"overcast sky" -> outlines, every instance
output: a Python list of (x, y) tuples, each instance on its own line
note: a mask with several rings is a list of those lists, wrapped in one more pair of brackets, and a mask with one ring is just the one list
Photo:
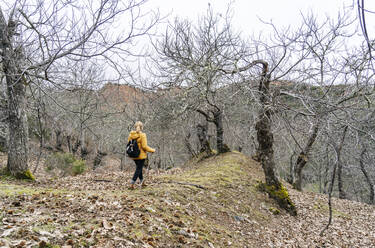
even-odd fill
[[(233, 14), (233, 23), (236, 28), (245, 34), (257, 33), (262, 30), (264, 30), (264, 26), (260, 23), (258, 17), (266, 21), (271, 21), (279, 27), (284, 26), (299, 26), (301, 18), (300, 12), (305, 13), (311, 10), (316, 14), (321, 17), (328, 15), (332, 17), (336, 17), (338, 12), (344, 8), (349, 8), (358, 1), (350, 0), (261, 0), (257, 1), (253, 0), (234, 0), (232, 4)], [(174, 16), (187, 17), (194, 21), (197, 20), (198, 15), (202, 15), (207, 9), (209, 2), (215, 11), (225, 13), (227, 6), (231, 1), (229, 0), (150, 0), (149, 4), (154, 7), (158, 7), (162, 14), (171, 13), (171, 19)], [(375, 14), (368, 14), (368, 25), (369, 33), (375, 35)], [(370, 10), (375, 11), (375, 0), (365, 0), (365, 6)], [(354, 16), (357, 16), (357, 8), (352, 9)]]

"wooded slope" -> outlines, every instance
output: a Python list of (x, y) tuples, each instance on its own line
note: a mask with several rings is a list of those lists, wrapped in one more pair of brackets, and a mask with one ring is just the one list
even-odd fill
[(298, 216), (293, 217), (279, 210), (276, 204), (256, 188), (259, 180), (263, 180), (263, 173), (260, 165), (245, 155), (234, 152), (210, 158), (200, 162), (192, 161), (182, 169), (174, 169), (158, 174), (152, 170), (146, 177), (149, 186), (131, 191), (127, 188), (131, 173), (115, 172), (105, 169), (100, 172), (91, 172), (80, 176), (38, 181), (34, 183), (9, 181), (3, 178), (0, 183), (0, 246), (7, 247), (83, 247), (375, 247), (375, 206), (345, 200), (333, 199), (333, 223), (323, 237), (318, 236), (328, 221), (328, 212), (327, 197), (323, 195), (294, 191), (287, 185), (292, 199), (297, 206)]

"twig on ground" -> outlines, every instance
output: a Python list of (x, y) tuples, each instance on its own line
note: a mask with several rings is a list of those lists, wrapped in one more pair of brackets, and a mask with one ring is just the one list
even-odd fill
[(98, 182), (112, 182), (112, 180), (102, 179), (93, 179), (93, 181)]
[(164, 183), (173, 183), (183, 185), (187, 185), (196, 187), (202, 189), (206, 189), (204, 186), (196, 184), (183, 182), (171, 181), (166, 182)]

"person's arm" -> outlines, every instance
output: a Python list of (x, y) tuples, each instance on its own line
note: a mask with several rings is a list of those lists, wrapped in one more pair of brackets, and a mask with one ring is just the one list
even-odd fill
[(147, 145), (147, 138), (146, 134), (143, 134), (142, 136), (141, 143), (142, 149), (145, 151), (153, 153), (155, 152), (155, 149), (152, 148)]

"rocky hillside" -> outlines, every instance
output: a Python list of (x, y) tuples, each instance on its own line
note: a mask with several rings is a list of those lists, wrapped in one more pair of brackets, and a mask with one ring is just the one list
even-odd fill
[(263, 193), (257, 190), (258, 180), (263, 180), (263, 174), (259, 164), (241, 153), (228, 153), (198, 162), (192, 161), (183, 168), (158, 173), (154, 171), (146, 172), (147, 187), (130, 190), (126, 187), (131, 175), (108, 168), (78, 176), (58, 179), (38, 180), (34, 183), (11, 181), (3, 178), (0, 183), (0, 247), (192, 247), (375, 247), (375, 207), (345, 200), (333, 199), (333, 222), (322, 238), (318, 235), (328, 221), (328, 209), (326, 196), (317, 194), (297, 192), (289, 188), (291, 197), (298, 209), (298, 217), (293, 217), (278, 209), (277, 205)]
[(100, 90), (100, 95), (104, 98), (105, 102), (109, 103), (111, 107), (115, 106), (119, 108), (120, 109), (124, 107), (125, 106), (132, 108), (135, 103), (140, 103), (147, 96), (146, 92), (138, 88), (131, 86), (123, 84), (117, 84), (107, 83), (107, 84), (103, 86)]

